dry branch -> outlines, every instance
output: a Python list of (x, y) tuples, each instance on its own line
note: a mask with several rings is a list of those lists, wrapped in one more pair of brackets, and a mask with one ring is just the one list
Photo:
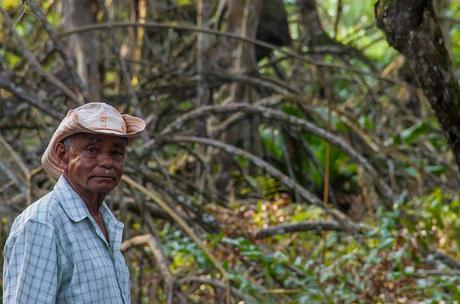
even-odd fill
[[(120, 66), (123, 81), (128, 93), (130, 100), (134, 106), (135, 113), (140, 117), (143, 117), (139, 110), (139, 101), (138, 97), (131, 84), (131, 75), (125, 60), (122, 55), (119, 48), (117, 46), (118, 42), (114, 32), (111, 26), (108, 26), (107, 30), (111, 40), (111, 50), (115, 55), (117, 59)], [(99, 0), (99, 5), (103, 12), (104, 17), (109, 25), (111, 24), (109, 13), (105, 4), (103, 0)]]
[(331, 209), (323, 205), (320, 199), (302, 186), (262, 159), (246, 151), (236, 147), (213, 139), (188, 136), (175, 136), (175, 137), (163, 139), (168, 142), (175, 142), (179, 143), (188, 142), (197, 143), (216, 147), (222, 149), (228, 153), (244, 157), (256, 166), (263, 169), (271, 175), (279, 180), (287, 187), (296, 191), (307, 201), (322, 208), (325, 212), (333, 217), (344, 229), (346, 231), (353, 234), (359, 231), (359, 227), (358, 227), (346, 217), (347, 216), (335, 209)]
[(433, 254), (433, 255), (435, 259), (440, 261), (448, 266), (453, 269), (460, 269), (460, 261), (459, 261), (444, 253), (438, 250), (434, 250), (429, 254)]
[(191, 227), (189, 227), (185, 221), (165, 202), (163, 200), (160, 195), (153, 190), (149, 190), (129, 177), (123, 174), (122, 180), (135, 189), (141, 192), (152, 200), (171, 216), (171, 217), (197, 245), (209, 259), (213, 265), (222, 275), (224, 281), (227, 281), (227, 273), (223, 267), (220, 263), (211, 253), (206, 246), (201, 240), (195, 233)]
[(29, 172), (27, 167), (21, 158), (0, 134), (0, 154), (2, 156), (0, 160), (0, 169), (15, 183), (17, 187), (23, 191), (25, 191), (30, 187)]
[(256, 77), (248, 75), (235, 73), (226, 73), (228, 72), (214, 70), (211, 74), (218, 78), (226, 81), (230, 81), (250, 84), (256, 87), (265, 88), (279, 94), (289, 95), (295, 93), (300, 93), (296, 89), (292, 87), (285, 83), (281, 83), (280, 81), (276, 81), (272, 79), (264, 79), (261, 77)]
[(307, 131), (322, 138), (328, 142), (336, 146), (341, 149), (355, 161), (363, 167), (369, 174), (378, 188), (387, 200), (386, 202), (389, 206), (395, 199), (395, 195), (390, 187), (386, 184), (381, 176), (368, 161), (368, 160), (352, 147), (344, 140), (336, 135), (305, 120), (287, 114), (281, 111), (260, 106), (240, 103), (222, 106), (207, 106), (198, 108), (183, 115), (167, 126), (160, 134), (163, 136), (173, 132), (176, 129), (183, 127), (188, 121), (212, 114), (219, 114), (231, 112), (243, 111), (249, 113), (256, 113), (267, 119), (276, 119), (296, 128)]
[(169, 269), (169, 264), (162, 251), (158, 242), (153, 235), (149, 234), (134, 237), (122, 243), (120, 250), (124, 252), (134, 246), (147, 245), (151, 250), (159, 270), (164, 280), (165, 284), (165, 291), (168, 304), (173, 303), (174, 279), (172, 274)]
[(19, 46), (24, 56), (27, 60), (36, 70), (40, 75), (52, 84), (59, 89), (68, 97), (73, 101), (78, 104), (82, 104), (82, 99), (73, 92), (64, 84), (58, 79), (50, 73), (44, 70), (43, 68), (31, 51), (28, 47), (25, 41), (17, 34), (11, 19), (6, 11), (0, 6), (0, 12), (2, 13), (3, 19), (9, 31), (15, 39)]
[(263, 41), (251, 38), (240, 36), (242, 35), (204, 28), (200, 28), (195, 26), (181, 24), (177, 22), (166, 23), (154, 22), (147, 22), (143, 23), (137, 22), (115, 22), (111, 23), (104, 23), (89, 25), (67, 30), (60, 35), (64, 36), (96, 30), (103, 30), (112, 27), (146, 27), (160, 29), (170, 29), (190, 31), (211, 34), (239, 40), (272, 50), (275, 50), (280, 53), (296, 59), (302, 62), (313, 65), (338, 70), (343, 70), (359, 74), (372, 76), (380, 80), (411, 89), (412, 87), (403, 82), (388, 78), (385, 78), (375, 73), (370, 72), (351, 67), (336, 65), (314, 60), (301, 55), (291, 50), (278, 47), (276, 45)]
[(75, 65), (74, 61), (67, 51), (64, 45), (59, 41), (58, 34), (50, 24), (47, 20), (43, 12), (40, 7), (35, 0), (26, 0), (35, 15), (40, 21), (46, 31), (53, 42), (56, 49), (64, 61), (65, 66), (75, 83), (79, 87), (80, 93), (84, 91), (82, 82), (75, 70)]
[(57, 120), (61, 118), (61, 114), (54, 109), (49, 106), (44, 104), (43, 100), (38, 95), (34, 95), (20, 87), (16, 85), (10, 80), (4, 77), (4, 75), (0, 72), (0, 87), (10, 92), (14, 95), (18, 97), (19, 99), (23, 100), (29, 104), (45, 113), (53, 118)]
[[(204, 284), (212, 286), (215, 288), (224, 289), (224, 291), (227, 287), (225, 284), (218, 280), (207, 278), (209, 277), (186, 277), (178, 281), (178, 284), (182, 285), (191, 283)], [(255, 303), (256, 299), (239, 291), (237, 288), (231, 287), (230, 289), (231, 293), (235, 295), (237, 297), (243, 300), (248, 301), (248, 303)]]
[(285, 224), (274, 226), (257, 231), (253, 236), (257, 239), (262, 239), (282, 234), (286, 234), (296, 232), (300, 232), (313, 231), (317, 232), (326, 231), (343, 231), (343, 228), (335, 222), (329, 221), (320, 221), (318, 222), (302, 222)]
[[(247, 113), (241, 112), (236, 112), (226, 119), (223, 122), (216, 126), (213, 126), (212, 130), (210, 130), (210, 138), (216, 138), (227, 130), (233, 125), (239, 121), (245, 118)], [(275, 106), (282, 103), (282, 102), (291, 98), (290, 96), (278, 95), (274, 95), (276, 96), (271, 96), (267, 98), (264, 98), (254, 103), (255, 105), (271, 107), (271, 106)]]

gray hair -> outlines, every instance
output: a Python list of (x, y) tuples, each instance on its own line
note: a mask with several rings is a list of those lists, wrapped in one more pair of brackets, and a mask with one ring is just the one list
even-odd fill
[(65, 147), (66, 149), (70, 149), (72, 147), (73, 143), (73, 137), (71, 134), (71, 136), (64, 138), (61, 142)]

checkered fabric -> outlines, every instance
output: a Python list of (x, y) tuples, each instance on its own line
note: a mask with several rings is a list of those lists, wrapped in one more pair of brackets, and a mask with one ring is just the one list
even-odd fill
[(4, 250), (3, 285), (3, 304), (18, 303), (36, 304), (43, 303), (105, 303), (109, 304), (130, 303), (129, 273), (120, 250), (123, 228), (123, 224), (117, 221), (105, 203), (100, 207), (109, 237), (109, 242), (106, 241), (101, 230), (94, 220), (80, 197), (61, 176), (53, 190), (25, 210), (14, 222)]

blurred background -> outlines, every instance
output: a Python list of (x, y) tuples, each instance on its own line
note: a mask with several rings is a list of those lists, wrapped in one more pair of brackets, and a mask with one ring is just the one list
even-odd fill
[[(460, 211), (457, 139), (460, 65), (460, 3), (454, 0), (422, 1), (413, 9), (393, 1), (323, 0), (2, 0), (1, 5), (0, 46), (0, 249), (4, 244), (13, 219), (29, 205), (52, 189), (55, 181), (40, 168), (40, 158), (58, 124), (68, 110), (89, 101), (105, 100), (123, 112), (143, 117), (148, 125), (144, 136), (129, 147), (124, 178), (106, 201), (125, 226), (123, 251), (131, 273), (132, 303), (450, 303), (460, 300)], [(430, 43), (413, 44), (413, 36)]]

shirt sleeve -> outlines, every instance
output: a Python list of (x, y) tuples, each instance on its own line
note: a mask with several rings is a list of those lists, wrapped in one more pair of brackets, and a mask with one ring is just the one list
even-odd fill
[(4, 304), (41, 303), (55, 303), (58, 289), (58, 272), (57, 241), (55, 235), (54, 228), (50, 225), (31, 220), (25, 223), (21, 230), (6, 243), (3, 276), (4, 289), (3, 296)]

